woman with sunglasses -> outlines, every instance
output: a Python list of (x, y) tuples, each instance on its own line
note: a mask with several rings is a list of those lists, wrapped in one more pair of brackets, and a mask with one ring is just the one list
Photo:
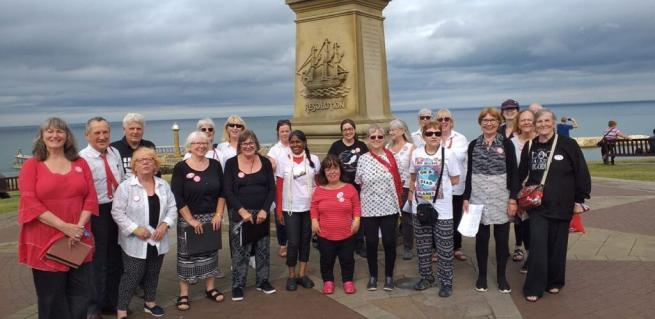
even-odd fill
[[(279, 223), (285, 226), (286, 236), (288, 240), (288, 252), (286, 260), (289, 275), (286, 285), (286, 290), (295, 292), (298, 284), (305, 288), (314, 288), (314, 283), (306, 274), (306, 268), (310, 252), (312, 232), (311, 227), (311, 220), (309, 212), (312, 193), (316, 185), (315, 178), (319, 169), (319, 160), (316, 155), (310, 154), (305, 134), (301, 131), (295, 130), (290, 135), (289, 141), (291, 152), (285, 156), (279, 158), (278, 165), (275, 173), (277, 180), (277, 204), (276, 215)], [(296, 274), (296, 266), (299, 262), (298, 274)]]
[[(276, 170), (278, 161), (282, 158), (284, 158), (290, 154), (289, 141), (289, 136), (291, 132), (291, 122), (286, 119), (282, 120), (278, 120), (276, 127), (276, 133), (278, 138), (278, 142), (272, 146), (267, 155), (271, 162), (274, 171)], [(287, 247), (287, 240), (285, 226), (276, 217), (276, 234), (279, 247), (278, 255), (281, 257), (286, 257), (288, 252)], [(276, 200), (275, 206), (279, 207), (281, 204)]]
[(461, 261), (467, 260), (467, 256), (462, 251), (462, 236), (457, 230), (462, 217), (463, 197), (465, 186), (465, 181), (467, 162), (467, 158), (468, 140), (464, 135), (454, 130), (455, 120), (453, 116), (449, 110), (445, 108), (438, 111), (436, 115), (436, 119), (441, 125), (441, 139), (444, 147), (452, 152), (460, 166), (460, 174), (459, 183), (452, 184), (452, 189), (453, 233), (453, 240), (454, 258)]
[[(415, 148), (411, 141), (408, 128), (406, 123), (399, 119), (395, 119), (390, 122), (389, 134), (390, 136), (390, 141), (386, 146), (394, 155), (398, 168), (403, 186), (403, 191), (401, 197), (401, 203), (407, 202), (410, 183), (410, 175), (409, 170), (411, 155)], [(402, 260), (411, 260), (413, 257), (413, 241), (414, 241), (411, 211), (402, 211), (401, 218), (401, 231), (403, 239), (403, 244), (404, 250)]]
[(497, 131), (501, 118), (500, 112), (495, 108), (488, 107), (482, 110), (477, 119), (483, 133), (469, 144), (468, 151), (467, 173), (463, 207), (464, 213), (468, 212), (469, 204), (484, 205), (479, 228), (476, 237), (476, 256), (479, 272), (475, 287), (475, 291), (484, 292), (488, 290), (487, 281), (487, 266), (489, 238), (492, 224), (495, 242), (497, 267), (497, 282), (499, 293), (510, 293), (511, 289), (506, 278), (506, 268), (509, 255), (509, 220), (516, 214), (517, 206), (516, 198), (520, 187), (517, 176), (516, 156), (512, 142)]
[(246, 124), (244, 120), (238, 115), (231, 115), (226, 119), (224, 127), (223, 132), (221, 143), (217, 144), (216, 150), (218, 153), (222, 167), (225, 168), (225, 164), (228, 159), (236, 156), (237, 152), (237, 147), (239, 136), (246, 128)]
[[(369, 151), (368, 146), (357, 138), (355, 121), (349, 119), (344, 119), (340, 124), (340, 129), (342, 134), (342, 138), (334, 142), (328, 150), (328, 154), (336, 156), (340, 160), (342, 174), (347, 182), (353, 184), (357, 191), (360, 192), (360, 186), (354, 182), (356, 172), (359, 158), (365, 153)], [(364, 247), (363, 236), (363, 231), (361, 227), (355, 237), (355, 252), (362, 257), (366, 258), (366, 251)]]
[(454, 153), (443, 145), (441, 139), (442, 135), (441, 128), (442, 124), (436, 120), (430, 120), (422, 129), (423, 138), (426, 144), (413, 152), (410, 164), (410, 186), (409, 197), (412, 201), (413, 214), (417, 213), (417, 204), (430, 203), (438, 213), (437, 220), (432, 223), (423, 223), (414, 217), (414, 227), (418, 257), (418, 266), (421, 279), (413, 286), (417, 290), (424, 290), (432, 286), (435, 280), (433, 273), (431, 260), (433, 244), (435, 244), (438, 258), (438, 268), (437, 275), (440, 286), (439, 296), (444, 298), (452, 296), (453, 276), (453, 224), (452, 185), (459, 184), (460, 168), (458, 160)]
[(365, 238), (367, 259), (370, 277), (367, 286), (368, 291), (377, 290), (378, 265), (377, 255), (378, 251), (378, 235), (381, 231), (383, 245), (385, 252), (385, 277), (384, 290), (390, 291), (394, 289), (393, 277), (396, 255), (396, 228), (398, 215), (400, 211), (400, 200), (402, 193), (402, 185), (397, 163), (392, 153), (384, 147), (384, 129), (378, 125), (372, 124), (368, 130), (369, 152), (361, 156), (356, 171), (355, 182), (361, 186), (361, 223)]
[[(214, 159), (220, 162), (220, 159), (218, 155), (217, 146), (214, 142), (215, 132), (215, 124), (212, 119), (207, 117), (199, 120), (196, 125), (196, 130), (201, 132), (205, 134), (208, 138), (210, 143), (205, 157), (209, 158)], [(185, 153), (183, 160), (185, 160), (192, 156), (190, 152)]]

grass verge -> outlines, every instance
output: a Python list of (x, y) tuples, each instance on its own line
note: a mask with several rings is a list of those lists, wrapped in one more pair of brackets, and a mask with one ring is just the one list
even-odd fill
[(596, 177), (604, 177), (630, 180), (649, 181), (655, 181), (655, 158), (630, 158), (628, 159), (620, 158), (615, 159), (615, 165), (605, 165), (600, 161), (589, 161), (588, 166), (591, 176)]
[(19, 195), (18, 191), (11, 191), (9, 193), (11, 197), (11, 198), (4, 199), (0, 199), (0, 214), (3, 214), (9, 212), (16, 212), (18, 209)]

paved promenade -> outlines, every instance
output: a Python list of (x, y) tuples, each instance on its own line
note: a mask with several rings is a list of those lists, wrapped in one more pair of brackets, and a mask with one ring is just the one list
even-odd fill
[[(524, 301), (521, 291), (524, 275), (519, 273), (519, 263), (509, 261), (508, 276), (513, 291), (510, 295), (501, 294), (494, 288), (495, 258), (490, 254), (489, 291), (484, 293), (475, 292), (473, 288), (476, 277), (476, 265), (474, 255), (474, 238), (464, 238), (464, 251), (470, 258), (464, 262), (455, 261), (454, 295), (446, 299), (437, 297), (438, 287), (421, 292), (398, 288), (391, 292), (365, 290), (368, 273), (365, 259), (356, 256), (356, 284), (358, 291), (355, 295), (344, 295), (339, 283), (333, 296), (322, 296), (318, 264), (318, 250), (312, 249), (308, 273), (317, 284), (316, 288), (308, 290), (301, 287), (295, 292), (285, 292), (286, 267), (283, 258), (277, 257), (277, 242), (271, 240), (272, 282), (279, 292), (268, 296), (254, 289), (254, 271), (249, 270), (249, 285), (245, 291), (245, 300), (241, 302), (230, 301), (230, 277), (227, 248), (221, 251), (220, 267), (227, 277), (217, 280), (218, 288), (226, 294), (226, 302), (217, 304), (205, 299), (202, 284), (192, 286), (192, 310), (180, 313), (173, 306), (177, 293), (174, 250), (166, 256), (158, 291), (158, 302), (166, 308), (168, 318), (205, 318), (237, 316), (247, 318), (475, 318), (655, 318), (655, 182), (637, 182), (594, 178), (591, 205), (593, 210), (584, 216), (587, 234), (570, 234), (567, 270), (567, 284), (559, 295), (546, 294), (537, 304)], [(16, 242), (18, 231), (15, 214), (4, 214), (0, 219), (0, 318), (37, 318), (31, 270), (16, 263)], [(399, 245), (395, 279), (401, 283), (417, 276), (416, 259), (404, 261), (400, 258), (402, 249)], [(141, 300), (135, 296), (131, 306), (136, 311), (132, 317), (143, 318)], [(379, 251), (379, 258), (382, 262), (383, 251)]]

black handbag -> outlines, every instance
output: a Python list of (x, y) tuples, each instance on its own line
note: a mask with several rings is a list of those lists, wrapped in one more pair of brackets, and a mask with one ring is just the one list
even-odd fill
[[(437, 183), (436, 189), (431, 203), (421, 203), (417, 205), (416, 210), (416, 217), (420, 224), (424, 226), (432, 225), (437, 222), (438, 218), (438, 212), (433, 205), (436, 201), (441, 183), (442, 177), (444, 171), (445, 161), (445, 149), (441, 146), (442, 152), (442, 160), (441, 171)], [(418, 198), (414, 192), (417, 203), (418, 202)]]

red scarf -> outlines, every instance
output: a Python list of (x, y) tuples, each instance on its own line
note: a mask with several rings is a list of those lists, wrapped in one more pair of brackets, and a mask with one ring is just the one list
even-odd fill
[(389, 170), (393, 177), (394, 184), (396, 191), (399, 204), (399, 208), (403, 206), (402, 199), (402, 186), (401, 179), (396, 161), (393, 155), (390, 151), (385, 148), (383, 148), (384, 153), (389, 160), (389, 162), (386, 161), (372, 151), (370, 153), (374, 158)]

